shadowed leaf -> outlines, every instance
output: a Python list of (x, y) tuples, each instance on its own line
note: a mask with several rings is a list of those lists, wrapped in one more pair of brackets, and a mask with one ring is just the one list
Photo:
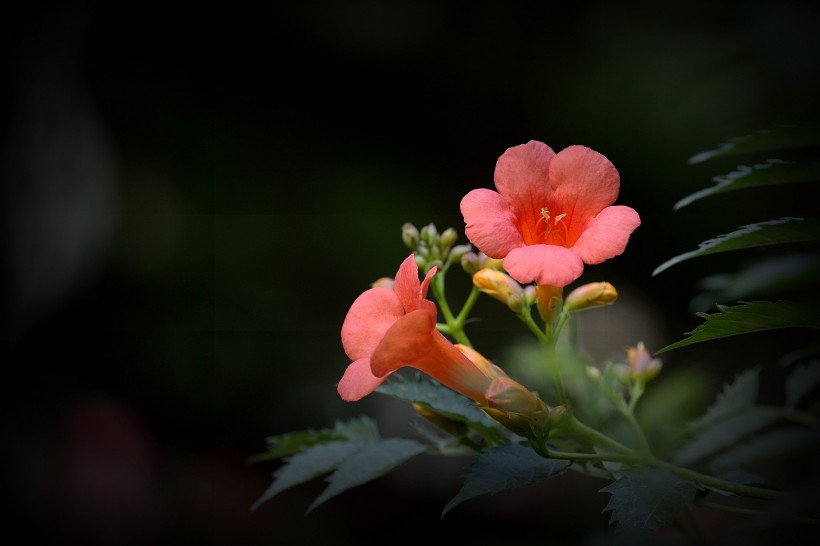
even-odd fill
[(409, 402), (422, 404), (451, 419), (464, 422), (478, 423), (486, 427), (492, 427), (495, 423), (469, 399), (439, 383), (419, 377), (415, 380), (409, 380), (397, 375), (381, 385), (376, 392)]
[(413, 457), (422, 453), (427, 449), (425, 445), (410, 439), (396, 438), (390, 438), (362, 445), (361, 448), (350, 454), (339, 464), (335, 472), (327, 478), (329, 485), (313, 502), (308, 509), (308, 513), (327, 500), (351, 488), (366, 483), (382, 476)]
[(797, 367), (789, 376), (786, 380), (786, 407), (793, 409), (805, 395), (815, 389), (820, 383), (820, 361), (814, 360), (809, 363)]
[(705, 341), (737, 335), (776, 329), (797, 327), (820, 328), (820, 314), (814, 305), (796, 303), (782, 300), (777, 302), (743, 302), (733, 307), (718, 305), (718, 312), (713, 314), (697, 313), (698, 316), (705, 319), (704, 323), (687, 333), (690, 337), (666, 346), (655, 352), (656, 355), (677, 348)]
[(616, 533), (631, 543), (639, 542), (647, 538), (673, 520), (680, 510), (693, 504), (698, 484), (690, 480), (686, 480), (667, 470), (647, 467), (634, 469), (624, 472), (622, 477), (599, 491), (609, 493), (611, 497), (603, 512), (612, 511), (610, 523), (617, 522)]
[(775, 410), (765, 408), (753, 407), (714, 423), (702, 430), (687, 444), (680, 449), (674, 460), (677, 465), (688, 465), (701, 460), (731, 446), (740, 440), (763, 429), (777, 420), (779, 413)]
[(820, 161), (815, 158), (798, 162), (789, 162), (773, 159), (750, 166), (742, 165), (735, 170), (725, 175), (714, 177), (713, 181), (717, 184), (711, 187), (702, 189), (678, 201), (674, 206), (674, 210), (678, 210), (700, 199), (720, 193), (756, 187), (793, 183), (812, 182), (820, 180)]
[(820, 222), (814, 219), (808, 219), (787, 217), (782, 219), (747, 225), (733, 232), (702, 242), (696, 250), (690, 251), (671, 258), (656, 268), (652, 274), (654, 276), (676, 264), (686, 260), (710, 254), (779, 244), (803, 242), (820, 240)]
[(252, 511), (281, 492), (291, 487), (308, 481), (330, 472), (349, 456), (362, 448), (364, 444), (349, 442), (329, 442), (314, 446), (292, 457), (274, 473), (274, 482), (252, 506)]
[(542, 458), (527, 443), (513, 443), (489, 449), (478, 454), (470, 466), (463, 486), (459, 492), (443, 509), (441, 517), (464, 501), (483, 494), (493, 494), (526, 485), (541, 482), (561, 473), (570, 466), (570, 461)]
[(715, 149), (702, 151), (689, 158), (688, 162), (692, 164), (699, 163), (717, 157), (768, 151), (805, 148), (820, 146), (820, 131), (815, 124), (805, 124), (758, 131), (753, 134), (732, 138), (721, 144)]

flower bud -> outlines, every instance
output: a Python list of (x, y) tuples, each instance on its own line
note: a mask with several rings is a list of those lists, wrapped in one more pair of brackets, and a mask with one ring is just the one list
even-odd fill
[(438, 234), (436, 227), (434, 223), (430, 223), (423, 227), (422, 228), (420, 234), (422, 242), (423, 241), (429, 246), (435, 246), (435, 239)]
[(467, 254), (471, 252), (472, 246), (468, 244), (459, 245), (452, 247), (449, 253), (450, 259), (454, 261), (460, 260)]
[(402, 239), (405, 245), (411, 250), (416, 251), (419, 241), (419, 230), (410, 222), (403, 224), (402, 229)]
[(643, 342), (639, 342), (637, 347), (631, 347), (627, 348), (628, 362), (630, 370), (631, 376), (634, 380), (644, 381), (645, 382), (654, 379), (659, 373), (662, 367), (662, 360), (653, 358), (649, 352), (644, 346)]
[(474, 252), (470, 251), (461, 256), (461, 265), (465, 272), (472, 275), (481, 269), (481, 261), (479, 255)]
[(554, 407), (549, 411), (548, 418), (548, 423), (550, 427), (554, 427), (559, 424), (563, 419), (567, 412), (567, 408), (563, 405), (559, 405)]
[(592, 366), (586, 366), (586, 373), (589, 379), (594, 380), (592, 381), (598, 382), (601, 380), (602, 374), (599, 368)]
[(563, 291), (562, 287), (547, 285), (537, 285), (535, 293), (535, 298), (539, 314), (544, 321), (548, 323), (553, 321), (560, 314), (563, 303), (562, 297)]
[(565, 308), (569, 311), (578, 311), (591, 308), (609, 305), (613, 303), (617, 300), (618, 294), (614, 286), (607, 282), (596, 282), (583, 285), (574, 289), (567, 297), (564, 302)]
[(523, 289), (517, 282), (508, 275), (497, 270), (484, 268), (480, 270), (473, 275), (473, 284), (482, 292), (510, 306), (510, 298), (513, 294), (522, 305), (524, 301), (519, 298), (523, 297)]
[(456, 231), (453, 227), (448, 228), (440, 235), (439, 240), (440, 244), (443, 248), (447, 248), (453, 245), (457, 239), (458, 236)]
[(464, 422), (451, 419), (435, 411), (424, 405), (417, 403), (410, 404), (416, 412), (430, 422), (455, 437), (462, 438), (466, 436), (468, 432), (468, 426)]
[(382, 277), (371, 283), (371, 288), (378, 288), (382, 287), (387, 288), (392, 288), (394, 283), (394, 279), (387, 277)]
[(543, 406), (539, 398), (532, 392), (519, 383), (508, 377), (497, 377), (490, 384), (485, 394), (489, 407), (507, 412), (525, 415), (537, 411), (543, 410)]
[(425, 257), (418, 253), (414, 254), (414, 259), (417, 265), (420, 269), (425, 270), (428, 264), (427, 260)]
[(499, 271), (504, 271), (503, 264), (503, 259), (490, 258), (483, 254), (484, 262), (482, 267), (491, 269)]

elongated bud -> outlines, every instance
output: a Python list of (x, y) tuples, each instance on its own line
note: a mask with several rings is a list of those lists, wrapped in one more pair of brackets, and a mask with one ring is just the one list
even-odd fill
[(482, 292), (489, 295), (494, 298), (509, 306), (511, 297), (514, 299), (511, 308), (517, 305), (519, 312), (523, 303), (523, 299), (524, 295), (522, 287), (513, 279), (508, 275), (494, 269), (489, 269), (485, 268), (480, 270), (473, 275), (473, 284)]
[(574, 289), (566, 298), (564, 304), (565, 308), (569, 311), (578, 311), (591, 308), (609, 305), (615, 302), (618, 298), (618, 294), (614, 286), (607, 282), (593, 282), (581, 286)]
[(420, 234), (421, 240), (431, 247), (435, 246), (435, 241), (438, 234), (437, 228), (434, 223), (430, 223), (421, 228)]
[(543, 406), (540, 400), (535, 394), (519, 383), (508, 377), (498, 377), (493, 380), (485, 393), (485, 397), (488, 401), (489, 407), (511, 413), (526, 415), (532, 412), (543, 410)]
[(464, 422), (451, 419), (433, 410), (428, 407), (418, 403), (412, 403), (412, 406), (417, 413), (433, 424), (455, 437), (462, 438), (466, 436), (468, 432), (468, 426)]
[(646, 382), (655, 378), (659, 373), (662, 367), (662, 360), (653, 357), (645, 347), (643, 342), (639, 342), (637, 347), (631, 347), (627, 348), (628, 362), (632, 379)]
[(562, 297), (563, 291), (562, 287), (547, 285), (537, 285), (535, 293), (535, 298), (539, 314), (544, 321), (548, 323), (553, 321), (561, 313), (563, 302)]
[(463, 354), (487, 377), (491, 379), (501, 376), (506, 376), (506, 373), (500, 368), (494, 364), (476, 350), (468, 346), (461, 344), (455, 344), (454, 346)]

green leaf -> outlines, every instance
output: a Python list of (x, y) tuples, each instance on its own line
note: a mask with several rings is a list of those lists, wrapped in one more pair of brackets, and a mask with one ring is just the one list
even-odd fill
[(603, 511), (612, 510), (610, 523), (617, 522), (616, 533), (631, 543), (639, 542), (647, 538), (673, 520), (678, 512), (685, 507), (693, 505), (698, 486), (696, 482), (684, 479), (665, 469), (643, 467), (624, 472), (622, 477), (599, 491), (611, 494), (611, 498)]
[(475, 423), (488, 427), (494, 426), (494, 422), (469, 399), (437, 382), (434, 382), (420, 376), (413, 380), (409, 380), (401, 376), (391, 376), (390, 380), (379, 386), (376, 392), (409, 402), (422, 404), (444, 416), (457, 421)]
[(335, 433), (353, 442), (366, 442), (375, 441), (380, 438), (377, 426), (374, 420), (367, 416), (358, 416), (345, 421), (336, 421), (334, 429)]
[(700, 243), (698, 249), (681, 254), (668, 260), (656, 268), (652, 274), (654, 276), (674, 265), (686, 260), (710, 254), (779, 244), (812, 241), (820, 240), (820, 220), (786, 217), (781, 219), (742, 226), (737, 230)]
[(797, 367), (789, 376), (786, 380), (786, 401), (785, 406), (790, 409), (795, 408), (801, 399), (808, 393), (820, 385), (820, 361), (815, 360), (811, 362)]
[(677, 465), (688, 465), (703, 459), (731, 446), (743, 438), (759, 431), (777, 420), (779, 413), (775, 410), (767, 408), (753, 407), (716, 422), (698, 432), (692, 440), (680, 449), (674, 460)]
[(788, 162), (770, 158), (766, 163), (760, 163), (749, 166), (744, 165), (738, 166), (736, 170), (722, 176), (714, 177), (715, 185), (698, 191), (678, 201), (674, 206), (674, 210), (678, 210), (700, 199), (720, 193), (748, 188), (773, 185), (816, 181), (820, 180), (820, 161), (814, 158), (798, 162)]
[(701, 417), (689, 423), (687, 427), (690, 430), (697, 430), (734, 414), (753, 407), (757, 399), (759, 386), (760, 367), (755, 367), (743, 371), (736, 376), (732, 384), (725, 384), (722, 390), (717, 396), (716, 400)]
[(361, 448), (349, 454), (339, 465), (335, 472), (327, 478), (329, 485), (313, 502), (308, 509), (308, 513), (327, 500), (351, 488), (366, 483), (382, 476), (413, 457), (422, 453), (427, 449), (425, 445), (410, 439), (396, 438), (389, 438), (362, 445)]
[(732, 469), (761, 460), (773, 458), (781, 454), (791, 454), (820, 443), (820, 436), (816, 430), (794, 427), (772, 430), (754, 437), (745, 442), (739, 444), (714, 459), (710, 465), (713, 472), (718, 472)]
[(274, 472), (274, 482), (252, 506), (252, 511), (281, 492), (291, 487), (308, 481), (330, 472), (349, 456), (362, 448), (364, 444), (359, 443), (334, 441), (314, 446), (288, 459), (286, 463)]
[(570, 462), (565, 460), (546, 459), (537, 454), (528, 444), (523, 442), (509, 444), (488, 449), (477, 455), (468, 470), (464, 484), (460, 491), (443, 509), (441, 517), (464, 501), (483, 494), (494, 494), (518, 487), (543, 481), (563, 472), (570, 466)]
[(743, 302), (733, 307), (717, 305), (719, 312), (713, 314), (695, 313), (700, 317), (704, 318), (705, 322), (686, 334), (690, 337), (664, 347), (655, 352), (655, 355), (684, 346), (715, 339), (737, 335), (776, 329), (797, 327), (820, 328), (820, 315), (816, 306), (781, 300), (777, 302), (758, 301), (754, 302)]
[(739, 137), (734, 137), (723, 143), (717, 149), (702, 151), (689, 158), (688, 162), (692, 164), (699, 163), (715, 157), (767, 151), (800, 148), (815, 147), (820, 145), (820, 133), (816, 124), (805, 124), (780, 127), (769, 130), (762, 130), (752, 134)]
[(264, 460), (271, 460), (294, 454), (314, 445), (331, 441), (345, 439), (342, 435), (336, 433), (331, 429), (311, 429), (287, 433), (268, 437), (264, 440), (268, 451), (250, 458), (248, 462), (258, 462)]
[(732, 302), (754, 298), (764, 298), (787, 291), (793, 293), (799, 293), (802, 289), (807, 295), (815, 291), (820, 277), (820, 255), (805, 253), (796, 253), (763, 259), (746, 266), (734, 275), (727, 274), (715, 275), (702, 279), (700, 285), (708, 291), (693, 298), (689, 308), (705, 311), (712, 308), (717, 303)]

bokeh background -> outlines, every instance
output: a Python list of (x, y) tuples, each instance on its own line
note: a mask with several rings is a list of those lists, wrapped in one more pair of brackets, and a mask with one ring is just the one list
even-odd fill
[[(56, 544), (379, 544), (395, 533), (413, 542), (446, 535), (473, 544), (579, 540), (580, 536), (607, 537), (604, 483), (568, 476), (520, 491), (469, 501), (440, 520), (441, 507), (458, 491), (464, 460), (421, 459), (383, 479), (344, 494), (304, 516), (305, 509), (322, 488), (321, 480), (284, 493), (255, 512), (248, 509), (267, 487), (276, 464), (248, 465), (246, 458), (263, 450), (265, 436), (334, 423), (364, 413), (376, 418), (384, 435), (406, 435), (407, 408), (375, 395), (354, 405), (339, 400), (334, 387), (348, 362), (338, 338), (349, 304), (378, 277), (392, 276), (408, 252), (399, 239), (402, 222), (463, 229), (458, 203), (469, 189), (492, 186), (494, 163), (506, 148), (536, 138), (558, 149), (581, 143), (609, 156), (622, 176), (620, 203), (636, 208), (643, 219), (624, 255), (586, 271), (582, 281), (609, 280), (619, 288), (621, 300), (585, 325), (591, 352), (601, 359), (641, 340), (652, 350), (678, 339), (698, 323), (689, 304), (706, 265), (695, 260), (652, 278), (654, 267), (706, 239), (752, 222), (806, 213), (805, 187), (786, 187), (748, 204), (730, 193), (673, 213), (673, 203), (734, 168), (736, 160), (688, 166), (687, 158), (733, 137), (785, 124), (816, 120), (820, 106), (820, 11), (804, 2), (561, 3), (310, 1), (294, 3), (233, 3), (183, 6), (164, 3), (28, 2), (0, 19), (3, 70), (2, 103), (3, 414), (4, 470), (10, 521), (28, 540)], [(492, 303), (481, 300), (471, 335), (493, 359), (524, 328)], [(719, 364), (694, 350), (667, 354), (666, 370), (698, 365), (714, 374), (713, 388), (749, 362), (741, 344), (729, 342)], [(737, 258), (715, 258), (715, 270)]]

